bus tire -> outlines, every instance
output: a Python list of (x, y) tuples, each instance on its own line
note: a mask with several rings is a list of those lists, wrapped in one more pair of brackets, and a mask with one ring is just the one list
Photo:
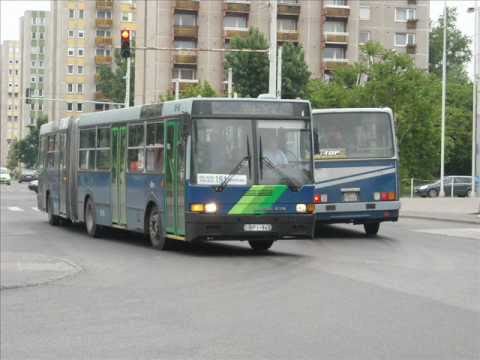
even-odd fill
[(52, 199), (48, 194), (47, 199), (47, 207), (48, 223), (53, 226), (55, 226), (59, 225), (59, 217), (53, 214), (53, 203)]
[(150, 210), (145, 225), (145, 231), (150, 241), (151, 246), (155, 249), (160, 250), (166, 250), (166, 246), (167, 244), (164, 232), (162, 223), (161, 214), (157, 206), (153, 205)]
[(85, 205), (84, 215), (85, 223), (85, 227), (87, 232), (89, 236), (94, 237), (94, 238), (99, 236), (100, 232), (99, 226), (97, 226), (96, 221), (96, 216), (95, 205), (91, 198), (89, 197)]
[(250, 240), (248, 241), (251, 248), (255, 251), (260, 252), (267, 251), (273, 245), (274, 241), (275, 240), (256, 240), (258, 241), (252, 240), (254, 241)]
[(368, 223), (364, 224), (364, 228), (367, 235), (368, 236), (374, 236), (378, 234), (380, 223), (378, 222), (374, 222), (376, 223)]

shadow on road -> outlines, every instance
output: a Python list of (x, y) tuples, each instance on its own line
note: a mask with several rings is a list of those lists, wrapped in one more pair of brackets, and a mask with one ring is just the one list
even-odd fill
[(382, 235), (382, 231), (381, 227), (378, 236), (367, 236), (363, 230), (363, 226), (359, 225), (351, 229), (334, 225), (326, 224), (322, 224), (320, 225), (316, 225), (315, 232), (315, 240), (324, 240), (328, 239), (330, 241), (354, 240), (361, 241), (395, 241), (392, 238)]

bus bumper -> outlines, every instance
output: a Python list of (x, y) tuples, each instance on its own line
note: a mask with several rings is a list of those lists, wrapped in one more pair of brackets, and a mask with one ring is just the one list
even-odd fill
[(371, 222), (392, 221), (398, 221), (400, 206), (400, 201), (389, 201), (387, 202), (346, 203), (316, 204), (316, 218), (317, 222), (326, 223), (345, 223), (362, 224)]
[[(185, 221), (186, 229), (186, 240), (191, 241), (214, 240), (247, 240), (258, 239), (305, 238), (309, 238), (313, 237), (315, 219), (315, 215), (305, 214), (265, 215), (256, 216), (252, 215), (236, 216), (187, 213)], [(271, 225), (271, 231), (245, 231), (244, 224), (267, 224)]]

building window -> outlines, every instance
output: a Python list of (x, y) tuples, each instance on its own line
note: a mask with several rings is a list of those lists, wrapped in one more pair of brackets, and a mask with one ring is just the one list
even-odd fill
[(342, 59), (346, 59), (346, 52), (344, 47), (326, 47), (324, 50), (324, 59), (330, 59), (335, 60)]
[(79, 19), (83, 19), (85, 14), (85, 11), (82, 9), (80, 9), (79, 12)]
[(40, 60), (39, 63), (39, 67), (42, 68), (44, 67), (44, 62)]
[(174, 66), (172, 77), (173, 79), (186, 80), (196, 80), (196, 69), (192, 67), (178, 66)]
[(68, 38), (73, 38), (75, 37), (75, 33), (74, 30), (68, 30)]
[(41, 103), (38, 104), (38, 109), (39, 111), (43, 111), (43, 104)]
[(72, 112), (73, 110), (73, 103), (66, 103), (66, 111), (68, 112)]
[(112, 18), (112, 14), (111, 11), (107, 10), (101, 10), (97, 11), (97, 15), (96, 13), (98, 19), (110, 19)]
[(31, 77), (31, 82), (34, 83), (36, 82), (36, 77), (34, 76)]
[(43, 83), (43, 76), (39, 76), (38, 78), (38, 82), (41, 83)]
[(359, 42), (360, 44), (364, 44), (370, 41), (370, 32), (368, 31), (361, 31), (359, 34)]
[(360, 20), (370, 20), (370, 8), (365, 6), (362, 6), (361, 5), (359, 14)]
[(79, 74), (83, 74), (84, 72), (84, 66), (80, 65), (78, 65), (77, 68), (77, 73)]
[(233, 15), (228, 15), (224, 17), (224, 28), (241, 29), (248, 29), (248, 25), (247, 16)]
[(69, 9), (69, 18), (73, 19), (74, 17), (75, 19), (75, 9)]
[(414, 8), (396, 8), (395, 11), (395, 21), (400, 22), (405, 22), (409, 20), (413, 20), (416, 19), (416, 9)]
[(42, 97), (43, 95), (43, 90), (44, 89), (40, 88), (38, 90), (38, 96)]
[(405, 47), (408, 45), (414, 45), (415, 43), (415, 34), (409, 33), (396, 33), (395, 36), (395, 40), (394, 42), (396, 47)]
[(84, 87), (82, 83), (78, 83), (80, 84), (77, 84), (77, 93), (79, 94), (83, 94), (84, 90)]
[(347, 30), (346, 22), (342, 21), (331, 21), (329, 20), (325, 22), (324, 27), (324, 31), (327, 32), (341, 33), (345, 33)]
[(294, 18), (290, 18), (286, 17), (284, 18), (278, 18), (277, 27), (278, 25), (278, 31), (281, 32), (293, 32), (297, 31), (297, 20)]
[(77, 103), (77, 111), (79, 112), (83, 112), (83, 103)]
[(78, 38), (82, 39), (85, 38), (85, 31), (83, 30), (78, 30)]
[(68, 56), (75, 56), (75, 49), (73, 48), (68, 48), (67, 52)]
[(36, 67), (36, 61), (32, 61), (32, 63), (31, 61), (32, 67)]
[(121, 21), (126, 22), (132, 22), (133, 20), (133, 13), (129, 12), (122, 12), (121, 15)]
[(196, 26), (197, 24), (197, 18), (196, 14), (188, 13), (176, 13), (175, 16), (175, 25), (178, 26)]
[(325, 5), (328, 6), (347, 6), (347, 0), (325, 0)]
[(97, 30), (96, 32), (96, 36), (99, 37), (111, 37), (111, 31), (109, 30)]
[(96, 48), (96, 55), (99, 56), (111, 56), (111, 49), (109, 48)]
[(44, 33), (42, 32), (40, 34), (39, 32), (39, 37), (42, 41), (44, 38)]
[(71, 83), (67, 83), (66, 88), (66, 90), (68, 94), (72, 94), (73, 92), (74, 85)]
[(195, 40), (175, 40), (174, 44), (176, 49), (193, 49), (197, 47), (197, 44)]
[(32, 34), (32, 39), (36, 39), (36, 34), (37, 33), (33, 32), (32, 32), (31, 36)]
[(79, 57), (83, 57), (84, 55), (84, 48), (78, 48), (78, 55)]
[(70, 75), (74, 73), (74, 65), (67, 65), (67, 74), (69, 74)]

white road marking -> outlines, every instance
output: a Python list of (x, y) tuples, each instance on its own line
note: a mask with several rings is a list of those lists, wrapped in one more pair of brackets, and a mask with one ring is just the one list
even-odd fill
[(436, 229), (414, 230), (418, 232), (433, 234), (442, 235), (453, 237), (460, 237), (467, 238), (476, 239), (480, 240), (480, 228), (448, 228)]
[(13, 207), (9, 207), (7, 208), (11, 211), (19, 212), (23, 212), (24, 210), (22, 208), (15, 206), (11, 206)]
[(40, 210), (39, 211), (38, 207), (32, 207), (32, 210), (39, 212)]

